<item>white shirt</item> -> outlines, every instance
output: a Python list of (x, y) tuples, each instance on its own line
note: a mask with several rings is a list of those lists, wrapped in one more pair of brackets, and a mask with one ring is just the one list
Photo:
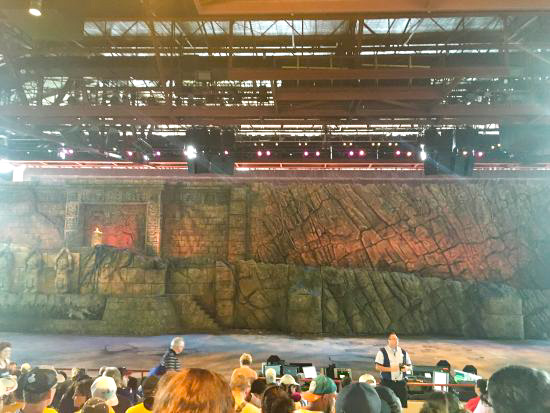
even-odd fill
[[(395, 350), (388, 346), (384, 346), (386, 351), (390, 362), (390, 367), (399, 366), (399, 364), (403, 364), (412, 365), (412, 363), (408, 353), (406, 353), (406, 359), (407, 360), (403, 361), (403, 351), (398, 345)], [(384, 365), (384, 355), (380, 349), (377, 354), (375, 359), (375, 363), (382, 365)], [(403, 372), (399, 371), (395, 372), (391, 372), (391, 380), (403, 380)]]

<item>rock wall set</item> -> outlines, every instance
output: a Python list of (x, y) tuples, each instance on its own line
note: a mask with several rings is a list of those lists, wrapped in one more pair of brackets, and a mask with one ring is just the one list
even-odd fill
[[(550, 277), (546, 269), (550, 267), (550, 183), (543, 180), (408, 181), (359, 183), (302, 181), (279, 183), (227, 179), (219, 182), (75, 181), (68, 183), (24, 183), (0, 185), (0, 297), (4, 303), (0, 317), (0, 327), (41, 331), (48, 324), (50, 331), (102, 334), (158, 334), (184, 330), (244, 329), (305, 334), (382, 334), (392, 327), (404, 334), (516, 338), (543, 338), (550, 334)], [(36, 322), (22, 308), (28, 307), (41, 313), (42, 323)], [(91, 247), (94, 230), (102, 232), (102, 246)]]

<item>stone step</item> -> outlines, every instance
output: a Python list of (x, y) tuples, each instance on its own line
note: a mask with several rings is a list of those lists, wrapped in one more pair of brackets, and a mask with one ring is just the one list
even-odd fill
[(200, 305), (192, 295), (183, 294), (173, 297), (181, 322), (182, 326), (189, 329), (199, 331), (218, 331), (222, 329), (216, 322)]

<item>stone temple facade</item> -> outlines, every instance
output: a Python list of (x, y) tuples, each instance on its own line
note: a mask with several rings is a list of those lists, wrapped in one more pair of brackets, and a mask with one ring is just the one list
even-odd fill
[(495, 180), (456, 181), (448, 180), (366, 181), (255, 181), (226, 178), (221, 180), (159, 181), (70, 180), (66, 183), (46, 182), (0, 184), (0, 328), (5, 330), (93, 334), (124, 334), (147, 335), (192, 331), (215, 331), (240, 329), (298, 334), (332, 334), (345, 335), (382, 334), (392, 328), (406, 335), (438, 335), (487, 338), (548, 338), (550, 331), (550, 182), (543, 180)]

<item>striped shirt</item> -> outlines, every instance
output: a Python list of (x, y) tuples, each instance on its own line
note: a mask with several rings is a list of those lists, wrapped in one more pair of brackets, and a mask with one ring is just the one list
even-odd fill
[(180, 362), (174, 350), (170, 349), (166, 351), (161, 360), (160, 364), (165, 367), (167, 371), (179, 371), (181, 368)]

